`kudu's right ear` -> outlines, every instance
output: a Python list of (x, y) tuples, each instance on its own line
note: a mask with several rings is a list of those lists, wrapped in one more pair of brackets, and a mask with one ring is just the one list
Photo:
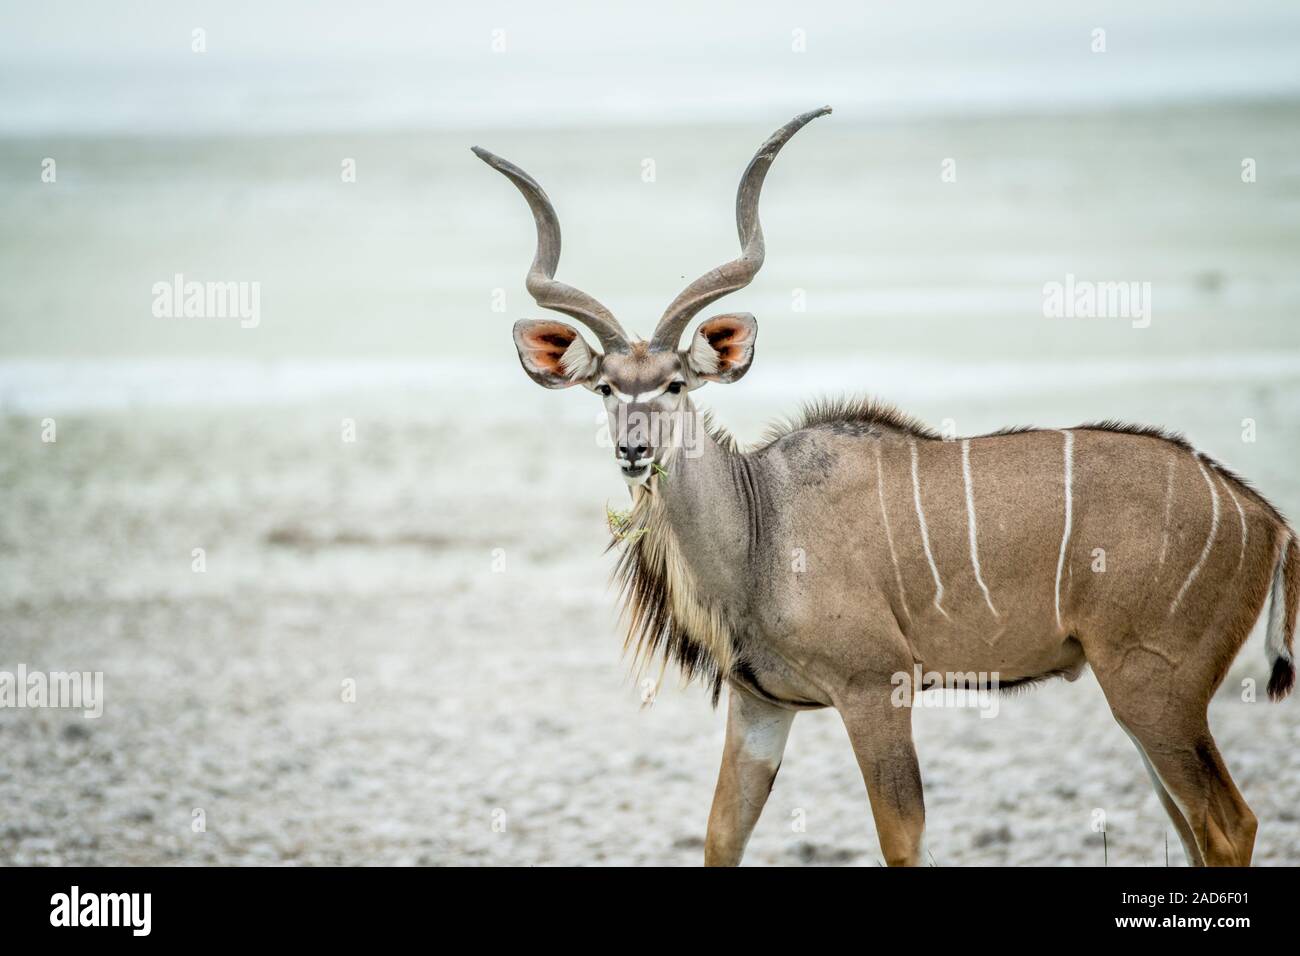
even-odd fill
[(535, 382), (548, 388), (556, 389), (589, 382), (599, 368), (599, 357), (574, 328), (562, 322), (551, 320), (520, 320), (514, 324), (513, 335), (523, 369)]

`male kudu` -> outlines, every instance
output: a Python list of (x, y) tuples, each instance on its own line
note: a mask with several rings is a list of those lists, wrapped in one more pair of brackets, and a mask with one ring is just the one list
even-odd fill
[[(474, 153), (517, 185), (536, 219), (537, 249), (526, 286), (539, 305), (574, 317), (595, 333), (603, 354), (562, 322), (522, 320), (513, 329), (525, 373), (548, 389), (582, 385), (602, 396), (634, 506), (615, 542), (631, 646), (642, 660), (659, 655), (728, 694), (727, 737), (704, 849), (706, 864), (737, 864), (774, 780), (793, 717), (800, 709), (834, 707), (842, 715), (864, 777), (884, 856), (890, 865), (920, 863), (924, 799), (907, 706), (892, 704), (893, 676), (912, 672), (997, 673), (1002, 687), (1058, 676), (1073, 680), (1090, 665), (1117, 720), (1137, 745), (1155, 788), (1193, 864), (1247, 864), (1257, 827), (1210, 735), (1206, 708), (1272, 591), (1267, 641), (1273, 699), (1285, 697), (1293, 685), (1292, 637), (1300, 586), (1300, 549), (1283, 516), (1245, 482), (1170, 433), (1109, 422), (1059, 430), (1020, 429), (949, 441), (889, 407), (868, 402), (819, 405), (747, 452), (717, 429), (698, 429), (690, 393), (706, 382), (736, 382), (749, 368), (757, 334), (753, 315), (736, 313), (708, 318), (680, 348), (685, 328), (703, 307), (751, 282), (765, 259), (757, 206), (765, 174), (782, 145), (825, 108), (796, 117), (762, 145), (741, 177), (736, 206), (741, 255), (694, 280), (668, 307), (649, 342), (631, 339), (606, 307), (554, 278), (561, 248), (557, 216), (541, 187), (520, 168), (479, 148)], [(1094, 548), (1105, 548), (1108, 571), (1093, 573)], [(806, 571), (798, 574), (794, 554), (806, 554)]]

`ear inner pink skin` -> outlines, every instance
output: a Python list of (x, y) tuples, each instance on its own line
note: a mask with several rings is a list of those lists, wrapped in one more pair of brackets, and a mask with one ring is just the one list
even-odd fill
[(524, 340), (532, 355), (532, 360), (540, 367), (555, 374), (561, 374), (560, 361), (564, 353), (572, 342), (575, 333), (560, 323), (549, 323), (542, 328), (535, 327), (525, 333)]
[(692, 350), (693, 354), (703, 353), (712, 357), (714, 368), (704, 366), (697, 368), (697, 373), (707, 380), (729, 383), (737, 380), (745, 374), (752, 359), (756, 333), (756, 323), (752, 316), (747, 314), (730, 314), (715, 317), (701, 324), (696, 333), (696, 339), (700, 346)]
[(576, 330), (562, 322), (545, 320), (520, 320), (514, 326), (514, 337), (521, 364), (527, 374), (536, 382), (548, 388), (564, 388), (578, 383), (581, 379), (570, 374), (571, 369), (565, 367), (565, 358), (574, 344), (580, 342), (580, 336)]

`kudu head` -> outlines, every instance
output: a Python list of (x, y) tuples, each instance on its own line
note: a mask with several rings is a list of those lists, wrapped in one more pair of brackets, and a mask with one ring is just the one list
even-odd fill
[(764, 263), (764, 240), (758, 216), (758, 201), (767, 171), (783, 145), (809, 121), (832, 111), (827, 107), (797, 116), (762, 143), (742, 175), (737, 194), (736, 211), (741, 256), (713, 269), (691, 283), (668, 306), (649, 341), (631, 339), (613, 314), (590, 295), (554, 279), (561, 248), (559, 220), (545, 192), (532, 177), (515, 165), (477, 146), (472, 149), (478, 157), (510, 179), (525, 197), (537, 225), (537, 250), (525, 284), (539, 306), (565, 314), (587, 326), (604, 350), (597, 352), (574, 327), (556, 320), (519, 320), (514, 327), (514, 339), (523, 369), (535, 382), (551, 389), (582, 385), (601, 396), (610, 420), (610, 434), (623, 478), (633, 487), (647, 482), (655, 465), (663, 466), (683, 440), (683, 429), (695, 427), (685, 393), (709, 381), (727, 383), (740, 379), (750, 367), (757, 331), (756, 319), (749, 313), (719, 314), (701, 323), (685, 348), (681, 337), (692, 319), (707, 305), (748, 285)]

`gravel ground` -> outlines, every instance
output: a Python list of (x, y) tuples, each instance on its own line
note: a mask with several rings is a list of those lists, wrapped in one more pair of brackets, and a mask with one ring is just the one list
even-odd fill
[[(59, 416), (56, 444), (41, 443), (38, 418), (13, 416), (2, 421), (4, 507), (0, 518), (0, 668), (102, 670), (107, 704), (99, 720), (60, 710), (0, 710), (0, 862), (15, 864), (698, 864), (724, 724), (701, 690), (668, 688), (646, 709), (620, 655), (603, 522), (604, 502), (621, 494), (612, 465), (582, 430), (586, 404), (562, 395), (457, 424), (417, 409), (411, 397), (356, 414), (357, 442), (340, 442), (341, 403)], [(928, 850), (937, 864), (1162, 865), (1182, 858), (1131, 745), (1111, 718), (1094, 679), (1086, 677), (1000, 698), (996, 720), (969, 710), (921, 709), (915, 720), (928, 806)], [(748, 864), (877, 864), (879, 854), (863, 785), (837, 715), (822, 711), (797, 718), (784, 765), (747, 857)], [(1211, 722), (1237, 782), (1260, 818), (1257, 863), (1300, 864), (1300, 781), (1296, 705), (1241, 701), (1240, 679), (1265, 676), (1256, 634), (1212, 709)], [(1245, 467), (1286, 506), (1300, 499), (1287, 465), (1292, 435), (1259, 450)], [(1203, 422), (1231, 395), (1169, 392), (1168, 416)], [(1264, 405), (1295, 408), (1296, 384), (1269, 389)], [(1037, 400), (1016, 410), (1057, 422), (1055, 407)], [(583, 409), (545, 428), (558, 403)], [(1096, 809), (1107, 815), (1107, 844), (1092, 827)], [(193, 548), (203, 548), (206, 571), (193, 571)]]

